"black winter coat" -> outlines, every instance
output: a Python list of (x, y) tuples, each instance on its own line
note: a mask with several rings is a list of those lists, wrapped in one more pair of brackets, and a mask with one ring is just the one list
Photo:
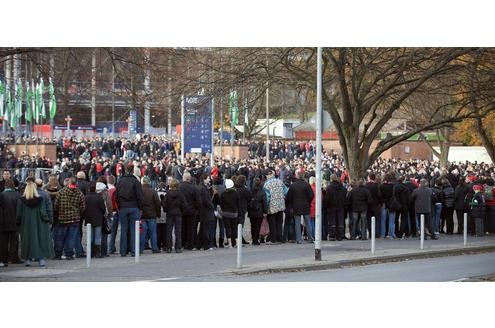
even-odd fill
[(370, 208), (375, 208), (382, 203), (381, 197), (379, 189), (379, 184), (375, 182), (368, 182), (364, 187), (370, 191), (371, 200), (369, 204)]
[(391, 202), (393, 194), (394, 184), (388, 183), (382, 183), (379, 188), (382, 198), (383, 201), (387, 209), (391, 209)]
[(221, 194), (220, 199), (220, 205), (222, 212), (226, 212), (237, 213), (239, 212), (239, 202), (240, 202), (238, 193), (237, 192), (234, 188), (229, 188), (231, 189), (227, 189)]
[(310, 215), (310, 211), (311, 203), (314, 197), (313, 191), (309, 183), (304, 180), (300, 179), (295, 179), (293, 183), (289, 187), (287, 195), (287, 202), (293, 210), (293, 214), (297, 216), (302, 215)]
[(346, 199), (347, 191), (340, 182), (331, 182), (329, 186), (326, 191), (325, 198), (325, 203), (328, 209), (336, 209), (345, 208), (346, 204)]
[(257, 190), (253, 189), (251, 196), (251, 199), (248, 205), (248, 214), (249, 218), (262, 218), (264, 213), (267, 213), (267, 209), (266, 194), (263, 190), (262, 188)]
[(185, 197), (187, 204), (186, 208), (184, 210), (183, 215), (196, 217), (199, 213), (202, 205), (200, 193), (198, 188), (193, 183), (184, 181), (179, 184), (179, 189), (181, 193)]
[(202, 184), (198, 187), (199, 189), (200, 197), (201, 201), (200, 214), (200, 222), (206, 222), (213, 221), (214, 219), (214, 214), (215, 208), (211, 198), (210, 193), (206, 185)]
[(161, 203), (157, 191), (153, 190), (150, 185), (143, 185), (143, 196), (144, 196), (142, 204), (142, 219), (156, 218), (155, 219), (161, 216)]
[(355, 212), (363, 212), (368, 210), (368, 207), (371, 202), (371, 195), (369, 190), (363, 186), (364, 187), (358, 187), (351, 190), (348, 195), (348, 202), (352, 211)]
[[(472, 201), (473, 205), (471, 205), (471, 211), (470, 209), (471, 217), (474, 218), (483, 218), (485, 213), (485, 201), (482, 193), (480, 192), (474, 194)], [(474, 204), (476, 200), (477, 205), (474, 205)]]
[(106, 213), (106, 208), (104, 200), (101, 195), (94, 192), (88, 192), (85, 197), (86, 205), (86, 209), (84, 213), (84, 220), (86, 224), (90, 223), (94, 227), (102, 226), (104, 217)]
[(141, 208), (144, 197), (143, 193), (142, 186), (138, 180), (134, 175), (124, 175), (119, 181), (116, 186), (116, 200), (120, 208)]
[(9, 191), (4, 191), (0, 193), (0, 231), (5, 232), (12, 232), (17, 231), (16, 220), (16, 208), (18, 199), (20, 199), (20, 193), (14, 190), (7, 190)]
[(454, 206), (455, 210), (464, 211), (468, 209), (468, 206), (465, 201), (465, 198), (470, 189), (468, 186), (464, 185), (459, 185), (455, 188), (454, 201)]
[(243, 185), (242, 187), (236, 188), (237, 193), (239, 197), (239, 210), (238, 212), (239, 216), (244, 216), (246, 212), (247, 214), (248, 209), (248, 205), (251, 199), (251, 192), (249, 192)]
[(167, 215), (167, 219), (170, 217), (181, 217), (187, 204), (186, 200), (183, 194), (178, 190), (169, 190), (166, 194), (161, 203), (163, 210)]

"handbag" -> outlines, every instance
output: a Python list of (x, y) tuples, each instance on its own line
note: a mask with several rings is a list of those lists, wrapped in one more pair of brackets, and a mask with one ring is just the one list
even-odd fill
[(261, 237), (265, 237), (269, 235), (270, 229), (269, 231), (269, 226), (268, 221), (266, 216), (264, 216), (262, 220), (261, 226), (260, 229), (260, 233), (259, 233)]

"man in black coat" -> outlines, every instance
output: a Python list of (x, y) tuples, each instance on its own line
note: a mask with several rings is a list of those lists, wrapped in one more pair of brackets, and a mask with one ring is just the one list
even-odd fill
[(303, 172), (299, 170), (296, 173), (296, 177), (288, 189), (287, 200), (288, 205), (292, 208), (295, 221), (296, 243), (301, 244), (302, 242), (300, 218), (302, 215), (304, 218), (309, 240), (314, 242), (310, 221), (310, 210), (311, 202), (314, 198), (314, 194), (310, 185), (303, 178)]
[[(133, 174), (135, 165), (129, 164), (126, 167), (126, 173), (119, 181), (116, 187), (116, 200), (119, 210), (119, 219), (121, 226), (120, 249), (120, 254), (123, 258), (127, 253), (127, 244), (128, 242), (127, 233), (130, 229), (130, 245), (134, 245), (135, 231), (134, 226), (136, 221), (138, 221), (140, 217), (140, 210), (144, 197), (141, 184), (137, 178)], [(130, 255), (134, 256), (134, 252), (132, 250)]]
[(183, 181), (179, 185), (179, 191), (185, 198), (187, 202), (187, 206), (182, 214), (182, 239), (186, 249), (190, 250), (194, 249), (197, 236), (197, 232), (198, 222), (197, 218), (200, 212), (201, 206), (202, 205), (200, 193), (197, 187), (193, 184), (191, 175), (189, 172), (185, 172), (183, 176)]
[(375, 237), (378, 238), (380, 229), (379, 230), (380, 217), (380, 213), (382, 202), (380, 193), (379, 189), (379, 185), (376, 181), (376, 177), (375, 173), (370, 173), (368, 177), (368, 181), (364, 187), (370, 191), (371, 199), (369, 205), (367, 213), (368, 221), (368, 228), (371, 234), (371, 217), (375, 216)]
[(403, 239), (407, 236), (411, 234), (410, 232), (411, 230), (409, 226), (409, 214), (408, 207), (410, 200), (411, 195), (410, 190), (404, 182), (404, 176), (400, 176), (398, 179), (398, 183), (395, 186), (395, 195), (397, 199), (401, 205), (401, 209), (396, 214), (396, 232), (398, 228), (398, 224), (400, 216), (400, 230), (395, 234)]
[(368, 207), (371, 201), (371, 195), (369, 190), (364, 187), (365, 183), (363, 179), (361, 179), (355, 182), (356, 187), (351, 190), (348, 195), (348, 201), (353, 217), (353, 221), (351, 233), (351, 239), (358, 239), (358, 228), (361, 234), (361, 238), (365, 240), (367, 239), (367, 213)]
[(325, 196), (325, 203), (327, 207), (329, 229), (329, 233), (331, 240), (338, 239), (336, 240), (341, 241), (344, 237), (345, 229), (344, 222), (345, 224), (344, 210), (345, 208), (347, 191), (342, 184), (336, 174), (332, 174), (330, 177), (330, 183), (326, 191)]
[(19, 242), (19, 235), (16, 223), (16, 209), (17, 201), (20, 197), (20, 195), (14, 188), (15, 186), (13, 180), (7, 179), (4, 184), (5, 190), (0, 193), (0, 267), (7, 266), (8, 262), (15, 264), (22, 263), (18, 256)]

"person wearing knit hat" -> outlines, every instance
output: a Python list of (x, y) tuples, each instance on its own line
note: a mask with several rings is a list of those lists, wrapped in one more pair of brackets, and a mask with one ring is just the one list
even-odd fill
[(474, 235), (476, 237), (482, 237), (484, 234), (483, 220), (485, 212), (485, 200), (482, 193), (483, 189), (482, 185), (477, 184), (472, 187), (475, 193), (470, 204), (470, 208), (471, 218), (473, 219), (475, 228)]
[(234, 183), (233, 180), (229, 179), (226, 179), (225, 181), (225, 185), (226, 189), (229, 189), (234, 187)]
[(99, 192), (103, 190), (107, 189), (107, 185), (106, 187), (105, 183), (101, 182), (97, 182), (96, 185), (96, 191)]

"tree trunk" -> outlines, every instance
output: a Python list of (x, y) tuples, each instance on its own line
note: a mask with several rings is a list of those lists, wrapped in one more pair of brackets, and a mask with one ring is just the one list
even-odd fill
[(486, 130), (483, 126), (482, 118), (478, 117), (475, 121), (477, 130), (480, 136), (482, 144), (485, 148), (492, 161), (492, 163), (495, 163), (495, 144), (493, 139), (491, 139)]

